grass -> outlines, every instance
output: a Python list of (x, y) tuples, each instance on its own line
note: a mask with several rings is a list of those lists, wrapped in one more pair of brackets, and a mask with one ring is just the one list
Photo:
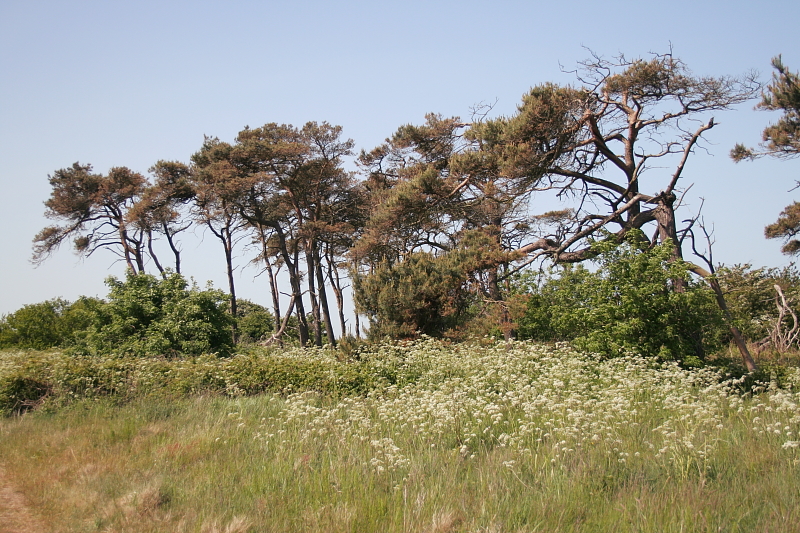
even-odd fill
[[(66, 404), (45, 402), (40, 409), (0, 421), (0, 459), (9, 477), (53, 531), (198, 532), (314, 531), (353, 532), (547, 532), (560, 531), (671, 532), (800, 531), (800, 371), (787, 369), (780, 382), (750, 385), (746, 380), (726, 380), (712, 369), (686, 370), (633, 357), (602, 361), (568, 349), (527, 344), (447, 345), (429, 340), (414, 344), (382, 348), (372, 360), (366, 353), (358, 363), (360, 375), (371, 372), (369, 389), (319, 390), (319, 382), (304, 390), (243, 395), (241, 387), (219, 386), (224, 394), (143, 394), (120, 401), (116, 396), (89, 394)], [(307, 365), (330, 356), (315, 351), (291, 355)]]

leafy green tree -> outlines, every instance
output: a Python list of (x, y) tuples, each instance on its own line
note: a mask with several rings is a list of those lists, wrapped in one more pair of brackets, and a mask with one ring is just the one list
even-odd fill
[(780, 55), (772, 59), (772, 65), (775, 70), (772, 81), (767, 87), (761, 101), (755, 108), (770, 111), (780, 111), (784, 114), (777, 122), (766, 127), (762, 134), (762, 144), (760, 150), (746, 147), (742, 144), (737, 144), (731, 152), (731, 157), (736, 161), (747, 159), (753, 159), (767, 155), (775, 157), (791, 158), (800, 155), (800, 74), (791, 72), (783, 63)]
[(69, 302), (62, 299), (53, 299), (41, 303), (26, 305), (13, 313), (3, 316), (0, 322), (0, 347), (7, 348), (12, 347), (37, 349), (41, 350), (61, 345), (63, 341), (62, 330), (60, 322), (64, 310), (68, 308)]
[[(327, 279), (324, 270), (327, 253), (345, 235), (354, 232), (353, 204), (358, 198), (352, 176), (342, 169), (343, 158), (351, 153), (354, 141), (341, 138), (342, 127), (323, 123), (309, 122), (299, 129), (289, 125), (267, 124), (259, 128), (242, 130), (238, 135), (234, 155), (254, 178), (250, 192), (242, 206), (250, 223), (269, 232), (280, 261), (288, 270), (295, 308), (302, 328), (305, 322), (301, 279), (305, 279), (313, 320), (310, 324), (315, 345), (322, 345), (323, 330), (328, 342), (335, 345), (330, 306), (328, 302), (328, 285), (335, 283), (336, 278)], [(301, 252), (305, 266), (305, 276), (299, 263)]]
[(354, 286), (357, 311), (367, 316), (370, 322), (369, 337), (377, 340), (386, 336), (396, 338), (410, 338), (423, 334), (431, 336), (455, 335), (459, 329), (464, 329), (467, 322), (481, 315), (479, 291), (475, 288), (486, 281), (479, 278), (487, 268), (486, 248), (487, 240), (478, 233), (455, 249), (438, 255), (421, 251), (406, 255), (402, 260), (393, 263), (386, 261), (380, 264), (370, 273), (355, 276)]
[(765, 227), (765, 236), (768, 238), (774, 238), (783, 239), (784, 243), (781, 249), (784, 254), (791, 255), (796, 255), (800, 254), (800, 239), (797, 238), (800, 233), (800, 203), (794, 202), (782, 211), (777, 221)]
[(265, 339), (274, 332), (274, 317), (265, 307), (245, 299), (240, 299), (238, 303), (237, 330), (239, 334), (239, 342), (249, 344), (256, 343)]
[[(503, 284), (516, 270), (542, 257), (563, 263), (589, 260), (597, 253), (590, 242), (601, 232), (618, 244), (629, 232), (647, 229), (652, 243), (672, 242), (672, 260), (679, 261), (684, 256), (680, 245), (686, 229), (677, 227), (675, 216), (684, 168), (706, 132), (717, 125), (710, 113), (727, 109), (752, 97), (759, 88), (750, 75), (742, 78), (696, 76), (672, 53), (632, 59), (621, 56), (609, 60), (596, 56), (580, 64), (577, 74), (580, 87), (544, 84), (531, 89), (513, 115), (489, 120), (478, 114), (470, 124), (432, 114), (423, 126), (402, 126), (388, 142), (361, 157), (373, 206), (364, 234), (354, 248), (354, 255), (369, 267), (383, 260), (396, 261), (411, 251), (451, 251), (466, 231), (481, 230), (494, 241), (486, 252), (496, 258), (493, 265), (487, 263), (483, 293), (485, 301), (502, 303), (505, 298)], [(551, 191), (560, 199), (572, 201), (566, 208), (536, 217), (529, 208), (532, 193)], [(673, 280), (678, 291), (687, 282), (680, 276)], [(662, 165), (674, 163), (672, 171), (663, 173)], [(693, 120), (698, 125), (692, 130), (685, 129)]]
[[(199, 223), (207, 227), (223, 246), (228, 284), (230, 313), (232, 317), (237, 316), (237, 300), (234, 277), (234, 251), (236, 244), (242, 239), (242, 233), (245, 229), (245, 223), (237, 206), (237, 202), (244, 192), (241, 176), (231, 159), (232, 146), (215, 138), (206, 138), (201, 149), (191, 157), (195, 169), (191, 174), (192, 186), (195, 192), (195, 216)], [(235, 319), (232, 323), (234, 342), (237, 336)]]
[(141, 356), (167, 356), (180, 354), (229, 353), (233, 346), (231, 331), (232, 318), (225, 308), (226, 296), (222, 291), (210, 289), (202, 290), (195, 286), (190, 286), (180, 274), (172, 273), (161, 279), (148, 274), (129, 274), (124, 282), (110, 276), (106, 281), (110, 289), (108, 303), (99, 310), (103, 317), (98, 321), (101, 325), (92, 328), (74, 350), (102, 354), (129, 354)]
[[(357, 207), (360, 196), (352, 175), (342, 169), (342, 158), (350, 154), (354, 142), (341, 138), (341, 128), (325, 123), (309, 122), (301, 128), (273, 123), (257, 128), (246, 128), (240, 132), (234, 143), (224, 143), (215, 139), (207, 140), (202, 150), (193, 157), (199, 181), (224, 186), (231, 210), (246, 223), (260, 249), (259, 259), (269, 277), (276, 328), (275, 337), (279, 340), (292, 312), (296, 313), (301, 343), (313, 342), (321, 346), (324, 335), (331, 344), (335, 342), (327, 290), (332, 284), (341, 310), (341, 282), (337, 286), (339, 263), (349, 236), (362, 218)], [(281, 316), (277, 272), (283, 268), (287, 271), (291, 290), (289, 309)], [(311, 320), (307, 319), (306, 302), (311, 304)]]
[(365, 187), (369, 192), (370, 211), (368, 221), (350, 253), (367, 273), (380, 264), (398, 262), (412, 253), (424, 252), (446, 255), (467, 244), (470, 239), (481, 238), (484, 254), (483, 275), (475, 277), (472, 287), (474, 296), (480, 295), (487, 313), (500, 306), (499, 320), (508, 323), (502, 287), (510, 262), (516, 257), (508, 252), (519, 246), (521, 240), (530, 235), (528, 204), (532, 190), (527, 178), (501, 171), (496, 153), (486, 149), (484, 141), (475, 134), (479, 125), (464, 124), (458, 117), (447, 118), (434, 114), (428, 114), (424, 125), (404, 125), (384, 144), (360, 155), (360, 164), (368, 174)]
[[(707, 132), (716, 126), (712, 112), (728, 109), (753, 97), (758, 86), (749, 75), (742, 78), (697, 76), (679, 59), (669, 53), (631, 59), (621, 56), (611, 59), (596, 56), (581, 63), (576, 74), (581, 85), (579, 89), (548, 84), (533, 88), (524, 98), (516, 115), (487, 125), (486, 141), (504, 151), (503, 167), (508, 171), (530, 176), (540, 188), (556, 190), (561, 198), (578, 198), (578, 206), (547, 233), (521, 247), (526, 254), (550, 256), (561, 262), (589, 259), (595, 253), (590, 242), (602, 230), (619, 243), (629, 231), (648, 228), (654, 242), (672, 242), (674, 259), (682, 258), (680, 231), (676, 224), (675, 211), (685, 166)], [(699, 124), (692, 131), (685, 128), (692, 120)], [(673, 166), (669, 172), (663, 172), (663, 165)]]
[(73, 345), (85, 336), (87, 330), (93, 326), (102, 325), (102, 308), (106, 303), (96, 298), (82, 297), (73, 303), (58, 298), (35, 304), (25, 305), (20, 309), (0, 319), (0, 348), (20, 348), (43, 349)]
[[(717, 348), (723, 323), (712, 293), (705, 285), (690, 284), (687, 264), (672, 259), (672, 245), (668, 242), (649, 249), (639, 232), (628, 237), (623, 244), (617, 245), (610, 241), (594, 242), (597, 271), (591, 271), (580, 265), (563, 265), (557, 275), (540, 281), (528, 279), (527, 291), (530, 295), (527, 312), (519, 321), (520, 336), (546, 341), (571, 341), (579, 348), (612, 357), (633, 351), (648, 356), (696, 362), (703, 359), (708, 351)], [(687, 282), (683, 291), (677, 291), (674, 282), (677, 277)]]
[(357, 309), (370, 320), (369, 338), (378, 339), (388, 336), (394, 338), (412, 338), (422, 334), (433, 336), (441, 336), (448, 330), (462, 323), (469, 301), (467, 294), (463, 289), (466, 275), (462, 267), (455, 262), (436, 257), (426, 252), (417, 252), (407, 255), (403, 260), (393, 264), (386, 262), (378, 266), (373, 273), (357, 279), (355, 285)]

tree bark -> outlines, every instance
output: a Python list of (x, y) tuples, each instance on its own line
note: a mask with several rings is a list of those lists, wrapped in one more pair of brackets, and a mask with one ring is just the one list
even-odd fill
[[(673, 192), (668, 193), (663, 193), (656, 197), (657, 206), (653, 211), (653, 216), (658, 226), (658, 242), (662, 243), (670, 240), (673, 246), (670, 260), (675, 261), (682, 260), (682, 250), (678, 240), (674, 208), (674, 204), (677, 198)], [(685, 280), (681, 278), (677, 278), (672, 280), (675, 292), (685, 292)]]
[(317, 283), (319, 296), (319, 302), (329, 344), (334, 347), (336, 346), (335, 334), (333, 329), (332, 324), (323, 274), (320, 254), (318, 245), (315, 242), (312, 253), (315, 257), (315, 274), (317, 279)]
[(322, 347), (322, 337), (321, 320), (319, 302), (316, 284), (316, 263), (315, 258), (311, 249), (311, 244), (307, 241), (305, 249), (308, 283), (310, 299), (312, 309), (314, 342), (315, 346)]
[(298, 251), (294, 249), (294, 261), (289, 251), (285, 234), (279, 224), (275, 223), (272, 227), (276, 232), (278, 239), (279, 250), (287, 267), (292, 291), (292, 296), (298, 319), (298, 329), (299, 339), (301, 346), (307, 346), (309, 339), (309, 331), (305, 311), (302, 300), (302, 290), (298, 268)]
[(181, 268), (180, 251), (177, 247), (174, 241), (173, 235), (171, 231), (170, 232), (168, 226), (165, 222), (162, 226), (165, 235), (169, 245), (174, 255), (175, 259), (175, 269), (176, 273), (181, 274)]
[(341, 280), (334, 260), (333, 251), (329, 248), (325, 253), (328, 271), (328, 278), (331, 283), (331, 287), (334, 293), (337, 303), (337, 307), (342, 337), (346, 336), (346, 323), (343, 306), (344, 308), (343, 290), (341, 284)]
[(691, 271), (705, 279), (713, 290), (719, 307), (722, 311), (726, 322), (737, 346), (739, 350), (744, 364), (749, 372), (755, 372), (758, 368), (754, 361), (738, 328), (734, 325), (733, 318), (728, 307), (721, 287), (716, 277), (710, 272), (697, 265), (689, 263), (689, 267)]
[(238, 342), (238, 330), (236, 320), (238, 311), (233, 272), (232, 253), (233, 246), (232, 239), (232, 233), (230, 228), (230, 224), (226, 224), (219, 230), (215, 229), (210, 219), (207, 224), (212, 233), (222, 242), (225, 254), (227, 276), (229, 287), (229, 295), (230, 293), (229, 306), (230, 312), (234, 320), (232, 324), (232, 334), (234, 343)]
[(162, 278), (166, 279), (165, 269), (161, 265), (153, 248), (153, 241), (152, 230), (147, 230), (146, 234), (147, 234), (148, 249), (150, 256), (153, 260), (162, 277)]

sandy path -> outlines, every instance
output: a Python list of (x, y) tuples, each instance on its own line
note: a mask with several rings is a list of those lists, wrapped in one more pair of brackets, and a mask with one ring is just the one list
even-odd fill
[(45, 533), (47, 530), (42, 522), (28, 506), (23, 495), (14, 489), (8, 482), (4, 470), (0, 465), (0, 533)]

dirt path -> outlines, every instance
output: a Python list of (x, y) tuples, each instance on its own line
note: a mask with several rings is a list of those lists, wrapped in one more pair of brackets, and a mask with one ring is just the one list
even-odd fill
[(0, 533), (46, 533), (47, 530), (42, 522), (28, 506), (24, 496), (13, 488), (8, 482), (4, 470), (0, 465)]

